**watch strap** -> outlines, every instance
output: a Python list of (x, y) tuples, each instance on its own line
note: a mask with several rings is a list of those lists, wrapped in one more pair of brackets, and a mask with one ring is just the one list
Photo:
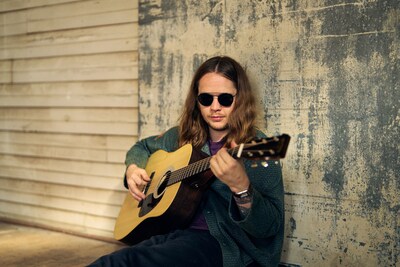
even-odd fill
[(246, 198), (251, 196), (252, 190), (251, 183), (248, 188), (249, 189), (246, 189), (236, 193), (234, 192), (232, 192), (233, 196), (238, 199), (241, 199)]

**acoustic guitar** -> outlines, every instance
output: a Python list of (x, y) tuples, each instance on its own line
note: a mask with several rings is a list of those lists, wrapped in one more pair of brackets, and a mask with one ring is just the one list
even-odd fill
[[(174, 229), (185, 227), (190, 223), (201, 200), (202, 194), (213, 180), (214, 176), (210, 170), (210, 156), (201, 153), (194, 149), (188, 144), (171, 153), (161, 150), (157, 151), (151, 155), (145, 169), (150, 178), (150, 182), (142, 189), (145, 195), (145, 199), (139, 202), (128, 193), (124, 201), (115, 225), (114, 238), (128, 244), (135, 244), (154, 235), (167, 233)], [(290, 138), (288, 134), (255, 140), (228, 150), (231, 156), (237, 159), (244, 158), (258, 160), (263, 164), (268, 160), (280, 159), (285, 157)]]

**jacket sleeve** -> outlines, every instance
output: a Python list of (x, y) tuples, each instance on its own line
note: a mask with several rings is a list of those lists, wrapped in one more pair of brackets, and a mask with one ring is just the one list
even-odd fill
[[(150, 156), (155, 152), (160, 149), (169, 152), (176, 150), (178, 147), (178, 128), (174, 127), (162, 134), (157, 136), (152, 136), (142, 139), (135, 144), (127, 151), (126, 155), (125, 164), (127, 169), (129, 165), (134, 164), (141, 168), (145, 168), (145, 167)], [(125, 171), (124, 180), (124, 184), (127, 189), (126, 177), (126, 173)]]
[(249, 234), (255, 237), (262, 238), (266, 238), (275, 235), (279, 232), (284, 222), (284, 192), (280, 161), (268, 161), (268, 167), (258, 167), (254, 169), (247, 168), (253, 189), (252, 196), (253, 196), (251, 209), (250, 210), (246, 217), (242, 218), (239, 212), (236, 204), (233, 198), (231, 199), (230, 204), (229, 211), (231, 219), (239, 226)]
[[(284, 191), (281, 166), (280, 162), (277, 160), (269, 160), (266, 167), (261, 166), (259, 163), (257, 167), (253, 167), (253, 161), (245, 160), (246, 171), (249, 177), (253, 190), (253, 194), (252, 205), (250, 211), (245, 218), (242, 218), (238, 210), (236, 203), (232, 197), (229, 206), (229, 214), (232, 220), (248, 233), (253, 236), (258, 237), (269, 237), (274, 235), (282, 229), (282, 224), (284, 224)], [(263, 138), (267, 136), (260, 131), (258, 131), (256, 136)]]

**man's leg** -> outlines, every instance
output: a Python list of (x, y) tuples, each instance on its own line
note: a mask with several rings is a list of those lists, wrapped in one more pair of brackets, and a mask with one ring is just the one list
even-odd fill
[(222, 266), (222, 253), (218, 241), (207, 232), (209, 231), (186, 229), (188, 230), (178, 230), (166, 235), (155, 236), (136, 245), (122, 249), (111, 254), (103, 256), (89, 266), (118, 266), (122, 267), (135, 266), (171, 266), (175, 267), (182, 266), (188, 267), (207, 266)]

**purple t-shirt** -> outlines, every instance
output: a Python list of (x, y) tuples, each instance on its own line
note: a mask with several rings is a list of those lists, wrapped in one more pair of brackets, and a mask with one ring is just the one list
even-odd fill
[[(194, 217), (190, 226), (190, 228), (194, 229), (203, 230), (208, 230), (208, 226), (205, 218), (203, 214), (201, 209), (198, 209), (197, 212)], [(218, 151), (218, 150), (222, 148), (225, 143), (225, 142), (224, 138), (222, 141), (217, 142), (209, 141), (209, 146), (211, 155), (215, 155)]]

